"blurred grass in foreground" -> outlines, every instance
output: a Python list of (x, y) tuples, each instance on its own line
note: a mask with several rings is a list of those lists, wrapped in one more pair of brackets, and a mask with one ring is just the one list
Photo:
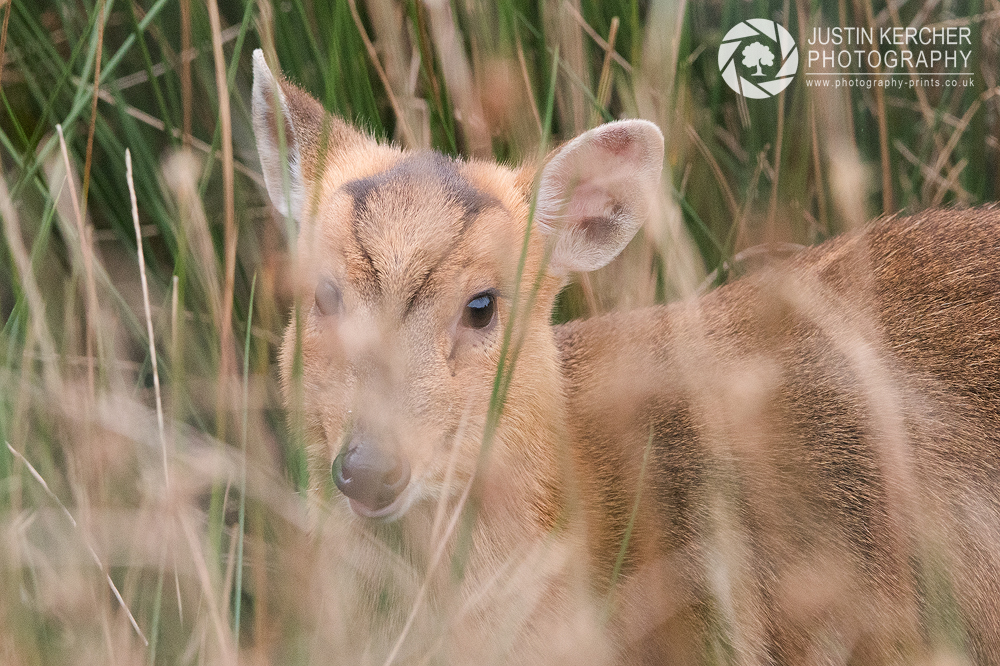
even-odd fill
[[(329, 659), (321, 633), (322, 600), (332, 579), (308, 534), (304, 490), (319, 482), (309, 479), (296, 426), (282, 415), (272, 362), (292, 299), (283, 273), (288, 260), (285, 225), (263, 197), (249, 117), (250, 52), (259, 45), (276, 57), (284, 72), (335, 111), (380, 137), (408, 147), (516, 161), (536, 155), (548, 91), (555, 89), (554, 136), (563, 141), (604, 120), (627, 115), (655, 120), (667, 137), (667, 166), (658, 213), (619, 261), (570, 287), (560, 300), (559, 318), (671, 300), (717, 284), (750, 263), (760, 243), (811, 245), (881, 213), (993, 201), (1000, 195), (999, 1), (911, 4), (888, 10), (882, 3), (557, 1), (351, 2), (196, 0), (61, 2), (57, 0), (14, 0), (0, 6), (3, 22), (0, 127), (0, 517), (5, 548), (0, 561), (0, 660), (4, 663), (231, 663), (239, 652), (248, 662), (294, 664)], [(729, 26), (751, 17), (776, 19), (803, 44), (813, 25), (970, 25), (973, 34), (975, 86), (927, 90), (832, 90), (806, 87), (801, 76), (776, 100), (743, 100), (724, 86), (716, 63), (717, 46)], [(160, 393), (157, 397), (124, 156), (131, 153)]]

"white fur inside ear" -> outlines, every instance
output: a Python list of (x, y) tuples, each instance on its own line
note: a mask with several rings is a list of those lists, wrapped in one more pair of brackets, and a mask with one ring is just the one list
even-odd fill
[[(298, 220), (305, 198), (305, 189), (301, 167), (301, 159), (296, 129), (286, 100), (279, 83), (267, 66), (261, 48), (253, 52), (254, 76), (252, 95), (252, 114), (258, 152), (266, 188), (273, 204), (282, 215)], [(279, 122), (284, 129), (284, 160), (282, 154), (279, 131)]]
[(625, 120), (602, 125), (579, 136), (562, 148), (542, 170), (535, 217), (543, 233), (551, 235), (555, 243), (549, 269), (556, 274), (594, 270), (605, 265), (621, 252), (641, 226), (655, 197), (663, 162), (663, 135), (654, 124), (643, 120)]

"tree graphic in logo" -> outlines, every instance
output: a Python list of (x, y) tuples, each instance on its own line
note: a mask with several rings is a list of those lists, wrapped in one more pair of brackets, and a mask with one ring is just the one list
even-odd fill
[(760, 42), (753, 42), (743, 50), (743, 65), (749, 68), (756, 67), (756, 72), (751, 75), (761, 77), (766, 76), (761, 69), (762, 64), (769, 67), (774, 65), (774, 58), (773, 54), (769, 48)]
[[(726, 33), (719, 48), (718, 62), (722, 78), (731, 89), (746, 97), (762, 99), (777, 95), (791, 83), (798, 66), (798, 49), (790, 33), (782, 26), (768, 19), (749, 19), (738, 24)], [(746, 73), (742, 75), (738, 69), (740, 61), (743, 66)]]

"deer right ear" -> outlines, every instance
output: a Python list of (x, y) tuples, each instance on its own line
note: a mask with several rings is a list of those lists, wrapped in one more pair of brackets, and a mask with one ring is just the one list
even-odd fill
[(571, 271), (592, 271), (605, 265), (617, 256), (638, 230), (649, 213), (650, 204), (655, 198), (664, 158), (664, 138), (657, 126), (645, 120), (623, 120), (602, 125), (577, 137), (557, 151), (542, 171), (538, 193), (536, 216), (541, 232), (550, 236), (554, 245), (549, 267), (553, 273), (564, 275)]
[(324, 160), (335, 159), (352, 147), (370, 143), (369, 138), (326, 112), (318, 101), (297, 87), (277, 78), (268, 67), (261, 48), (253, 52), (254, 74), (251, 107), (256, 141), (265, 184), (272, 202), (281, 214), (300, 221), (310, 188), (320, 176)]

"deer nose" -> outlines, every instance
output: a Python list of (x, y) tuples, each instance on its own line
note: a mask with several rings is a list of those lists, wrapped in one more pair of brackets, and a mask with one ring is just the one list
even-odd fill
[(393, 503), (409, 483), (410, 475), (410, 466), (405, 458), (393, 452), (377, 446), (364, 436), (355, 436), (334, 461), (333, 468), (334, 481), (339, 490), (352, 501), (352, 507), (362, 515), (373, 516)]

